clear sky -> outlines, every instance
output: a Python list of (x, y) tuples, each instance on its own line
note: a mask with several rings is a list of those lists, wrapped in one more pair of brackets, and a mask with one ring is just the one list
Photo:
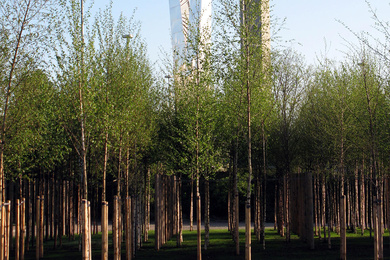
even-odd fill
[[(350, 42), (357, 43), (356, 38), (341, 24), (337, 20), (342, 21), (355, 32), (368, 31), (375, 35), (374, 23), (365, 0), (271, 0), (270, 4), (272, 7), (271, 16), (280, 20), (286, 19), (283, 30), (279, 34), (283, 44), (287, 46), (291, 45), (307, 58), (308, 63), (314, 63), (317, 56), (323, 57), (326, 52), (326, 58), (331, 58), (340, 59), (344, 56), (343, 51), (347, 51), (346, 43), (343, 38)], [(126, 16), (130, 17), (135, 9), (135, 18), (141, 22), (142, 30), (141, 32), (148, 46), (149, 57), (153, 62), (158, 60), (161, 48), (168, 52), (171, 50), (170, 31), (169, 0), (113, 0), (113, 12), (116, 17), (122, 12)], [(372, 7), (377, 10), (379, 16), (383, 19), (387, 19), (390, 9), (389, 0), (370, 0)], [(95, 0), (94, 9), (104, 8), (108, 1), (104, 0)]]

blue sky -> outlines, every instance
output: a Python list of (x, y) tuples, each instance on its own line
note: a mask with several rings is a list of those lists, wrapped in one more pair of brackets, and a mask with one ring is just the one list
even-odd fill
[[(314, 63), (317, 56), (321, 57), (325, 55), (328, 58), (342, 59), (347, 48), (344, 38), (349, 42), (356, 43), (356, 38), (341, 24), (336, 20), (340, 20), (350, 27), (354, 32), (368, 31), (375, 35), (374, 24), (365, 1), (366, 0), (271, 0), (271, 4), (272, 8), (271, 15), (281, 20), (286, 19), (284, 28), (279, 34), (284, 45), (290, 45), (304, 55), (309, 63)], [(171, 48), (170, 33), (169, 6), (169, 0), (113, 0), (113, 12), (116, 17), (122, 12), (126, 16), (130, 17), (135, 9), (135, 18), (141, 22), (142, 30), (142, 34), (148, 46), (149, 57), (153, 62), (158, 60), (161, 48), (169, 52)], [(386, 19), (390, 10), (389, 0), (371, 0), (370, 2), (373, 8), (377, 10), (378, 14), (381, 18)], [(96, 0), (94, 6), (95, 11), (99, 8), (104, 9), (108, 1)]]

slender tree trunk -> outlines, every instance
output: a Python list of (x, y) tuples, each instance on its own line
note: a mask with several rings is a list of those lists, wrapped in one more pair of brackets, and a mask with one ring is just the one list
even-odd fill
[(44, 243), (43, 245), (44, 237), (44, 207), (45, 199), (44, 195), (41, 195), (40, 208), (40, 238), (39, 236), (40, 242), (40, 246), (39, 253), (41, 258), (43, 258), (44, 254)]
[(377, 208), (377, 198), (378, 197), (374, 196), (373, 201), (374, 202), (372, 205), (372, 214), (374, 234), (374, 260), (376, 260), (380, 259), (379, 256), (379, 244), (378, 242), (379, 238), (377, 213), (378, 213)]
[(183, 214), (182, 203), (182, 176), (180, 173), (180, 178), (179, 199), (179, 214), (180, 224), (179, 230), (180, 230), (179, 234), (180, 240), (180, 245), (182, 244), (183, 240), (183, 217), (182, 212)]
[(83, 190), (83, 194), (82, 199), (88, 200), (87, 170), (86, 146), (85, 127), (85, 121), (83, 93), (82, 86), (83, 88), (84, 60), (83, 62), (84, 54), (84, 39), (83, 6), (83, 1), (81, 1), (81, 45), (82, 43), (81, 52), (80, 68), (79, 89), (79, 107), (80, 111), (81, 135), (81, 149), (80, 154), (82, 161), (82, 176)]
[(260, 234), (260, 241), (263, 245), (263, 249), (265, 250), (265, 231), (266, 211), (266, 176), (267, 172), (266, 161), (266, 140), (265, 135), (264, 120), (262, 123), (262, 142), (263, 150), (262, 148), (263, 158), (263, 172), (262, 183), (263, 187), (262, 192), (262, 200), (261, 206), (262, 210), (261, 210), (260, 229), (261, 229)]
[(205, 204), (205, 210), (204, 208), (205, 218), (204, 222), (205, 230), (205, 236), (204, 247), (206, 251), (208, 247), (210, 242), (209, 238), (210, 222), (210, 199), (209, 180), (207, 175), (205, 182), (205, 196), (204, 200)]
[[(249, 44), (247, 43), (245, 44), (246, 66), (246, 82), (245, 82), (247, 93), (247, 129), (248, 161), (248, 171), (247, 192), (246, 196), (245, 219), (245, 260), (251, 260), (251, 198), (251, 192), (252, 170), (252, 144), (251, 121), (251, 92), (249, 76), (250, 72), (249, 71), (250, 61)], [(243, 24), (247, 24), (247, 8), (246, 3), (244, 0), (242, 5), (243, 11)], [(250, 29), (246, 25), (245, 33), (248, 38)], [(248, 41), (250, 39), (245, 39)]]
[(176, 188), (176, 203), (175, 205), (177, 214), (176, 217), (176, 226), (177, 232), (176, 237), (177, 247), (180, 247), (181, 245), (181, 238), (182, 234), (181, 225), (181, 195), (181, 177), (182, 176), (178, 175)]
[(321, 229), (322, 227), (322, 222), (321, 205), (321, 195), (322, 193), (321, 188), (320, 177), (320, 173), (318, 170), (317, 179), (316, 177), (317, 183), (317, 207), (318, 223), (318, 227), (319, 231), (318, 234), (320, 241), (322, 237)]
[(331, 184), (327, 185), (329, 186), (327, 194), (328, 199), (326, 200), (328, 201), (326, 209), (328, 222), (328, 249), (331, 249), (331, 232), (332, 226), (333, 208), (330, 202), (332, 201), (331, 198), (332, 190), (331, 192), (332, 186)]
[(117, 182), (117, 196), (120, 197), (121, 193), (121, 174), (122, 168), (121, 170), (122, 160), (122, 134), (120, 135), (119, 146), (118, 164)]
[(346, 227), (348, 230), (351, 226), (351, 209), (352, 211), (351, 204), (350, 194), (351, 190), (350, 184), (347, 178), (346, 184), (346, 188), (347, 190), (345, 195), (346, 199)]
[(340, 258), (341, 260), (345, 260), (346, 258), (347, 245), (346, 244), (346, 199), (344, 195), (342, 195), (341, 198), (340, 203), (341, 201), (340, 220)]
[(314, 198), (314, 228), (315, 236), (318, 236), (318, 217), (319, 219), (317, 212), (318, 207), (317, 200), (317, 178), (315, 175), (314, 180)]
[(119, 240), (118, 229), (118, 206), (119, 202), (118, 204), (119, 199), (118, 196), (114, 196), (113, 214), (112, 231), (112, 235), (113, 239), (112, 242), (114, 254), (114, 260), (118, 260), (119, 256), (117, 255), (119, 254), (118, 249)]
[(40, 260), (40, 196), (38, 196), (36, 200), (36, 235), (36, 259)]
[(322, 195), (321, 216), (321, 226), (323, 227), (324, 235), (324, 242), (326, 239), (326, 214), (325, 216), (326, 210), (326, 186), (324, 172), (322, 175), (321, 187)]
[[(386, 179), (386, 202), (387, 222), (387, 228), (390, 229), (390, 176), (387, 176)], [(389, 246), (390, 244), (390, 238), (389, 240)]]
[(158, 252), (160, 249), (160, 235), (161, 237), (160, 230), (160, 177), (161, 177), (158, 171), (157, 171), (156, 175), (155, 188), (155, 248)]
[(278, 209), (278, 187), (277, 182), (275, 182), (274, 195), (274, 230), (278, 229), (277, 228), (277, 223), (278, 219), (277, 217), (278, 213), (277, 215)]
[(363, 167), (360, 174), (360, 214), (360, 221), (361, 231), (361, 235), (364, 235), (364, 231), (366, 226), (366, 222), (365, 205), (365, 183), (364, 172)]
[[(75, 202), (74, 195), (74, 185), (73, 174), (73, 170), (71, 174), (72, 179), (70, 181), (70, 188), (69, 193), (70, 191), (69, 202), (70, 202), (69, 215), (70, 234), (71, 241), (72, 240), (74, 240), (75, 236), (75, 223), (74, 219), (76, 215), (75, 209), (75, 205), (74, 200)], [(96, 200), (96, 203), (98, 203), (98, 200)], [(97, 193), (96, 191), (96, 195), (97, 197)]]
[(200, 186), (199, 181), (200, 177), (199, 166), (199, 119), (198, 121), (199, 115), (199, 95), (197, 95), (196, 126), (196, 188), (197, 208), (197, 260), (201, 260), (202, 259), (201, 246), (201, 205)]
[(49, 182), (48, 174), (45, 174), (44, 178), (45, 184), (44, 182), (45, 188), (45, 198), (47, 198), (45, 201), (45, 213), (44, 211), (46, 223), (45, 224), (45, 240), (47, 241), (49, 238), (49, 207), (50, 199)]
[[(60, 206), (59, 208), (60, 202), (60, 197), (58, 192), (54, 192), (54, 199), (55, 203), (54, 212), (54, 249), (58, 248), (57, 247), (57, 240), (59, 236), (59, 224)], [(53, 188), (57, 191), (59, 191), (58, 182), (55, 178), (54, 181), (54, 186)]]
[(278, 193), (279, 194), (278, 201), (278, 231), (281, 237), (283, 237), (285, 236), (284, 229), (284, 215), (285, 211), (284, 198), (284, 185), (283, 180), (279, 180), (279, 183), (278, 188), (279, 186)]
[(260, 174), (257, 174), (256, 178), (255, 195), (255, 217), (254, 228), (256, 237), (259, 242), (260, 240), (260, 226), (261, 212), (260, 207), (261, 209), (261, 202), (260, 204), (261, 199), (260, 197), (261, 191), (260, 178)]
[(228, 218), (228, 230), (232, 235), (233, 231), (233, 223), (232, 225), (233, 218), (232, 214), (233, 210), (232, 203), (233, 199), (232, 201), (233, 180), (232, 165), (232, 159), (230, 154), (229, 159), (229, 170), (228, 168), (229, 176), (228, 201), (228, 212), (227, 210)]
[(26, 208), (26, 199), (24, 198), (22, 199), (21, 214), (21, 238), (20, 245), (21, 243), (20, 252), (20, 259), (23, 260), (24, 260), (25, 256), (25, 252), (26, 230), (26, 214), (25, 216)]
[(290, 172), (288, 171), (286, 175), (286, 180), (285, 187), (286, 185), (285, 192), (286, 190), (285, 201), (285, 208), (286, 234), (286, 241), (289, 242), (290, 242), (290, 209), (289, 205), (290, 201)]
[(132, 258), (133, 253), (132, 242), (132, 223), (131, 218), (132, 220), (131, 208), (131, 204), (132, 202), (131, 197), (126, 197), (126, 205), (125, 203), (126, 211), (126, 237), (126, 260), (131, 260)]
[[(367, 200), (368, 206), (367, 204), (368, 214), (368, 221), (370, 234), (370, 238), (372, 237), (373, 219), (373, 201), (372, 182), (373, 182), (372, 177), (372, 172), (370, 172), (369, 183), (367, 188), (368, 190), (367, 194), (368, 194)], [(371, 169), (370, 171), (372, 171)]]
[(358, 221), (359, 223), (359, 187), (358, 183), (359, 177), (359, 170), (358, 163), (356, 160), (356, 165), (354, 178), (355, 190), (354, 203), (355, 201), (354, 210), (354, 226), (353, 230), (356, 235), (357, 232), (357, 227), (359, 226)]
[(55, 215), (56, 207), (55, 196), (56, 194), (54, 174), (52, 174), (50, 179), (51, 184), (51, 188), (50, 186), (52, 196), (51, 197), (51, 231), (50, 235), (51, 239), (56, 235), (54, 235), (55, 223)]
[(379, 259), (383, 259), (383, 232), (384, 234), (383, 225), (383, 205), (382, 200), (383, 202), (382, 191), (382, 178), (381, 176), (380, 183), (380, 187), (379, 191), (380, 195), (379, 195), (381, 199), (379, 200), (378, 201), (378, 206), (377, 204), (378, 210), (378, 233), (379, 239), (378, 237), (379, 251)]
[(104, 201), (102, 201), (102, 214), (101, 218), (102, 232), (102, 255), (101, 259), (104, 260), (108, 260), (108, 202)]
[(194, 183), (193, 172), (191, 172), (191, 192), (190, 209), (190, 231), (193, 231), (193, 222), (194, 206)]
[(231, 197), (232, 189), (232, 178), (231, 165), (232, 161), (230, 158), (229, 167), (229, 176), (228, 181), (229, 179), (228, 190), (227, 206), (228, 224), (228, 231), (232, 233), (232, 206), (231, 208), (232, 201)]
[(236, 250), (236, 255), (240, 255), (239, 236), (239, 203), (238, 182), (238, 137), (237, 135), (234, 154), (233, 173), (233, 181), (234, 203), (233, 207), (234, 213), (234, 238)]
[(34, 197), (32, 196), (31, 195), (31, 188), (32, 184), (31, 180), (26, 180), (26, 212), (27, 210), (26, 219), (26, 251), (29, 251), (30, 247), (31, 230), (32, 222), (32, 209), (33, 201), (30, 199)]
[[(124, 190), (125, 203), (123, 203), (125, 211), (123, 215), (125, 219), (123, 222), (123, 224), (125, 232), (125, 236), (126, 254), (126, 258), (129, 258), (129, 255), (131, 255), (129, 247), (128, 243), (129, 244), (130, 243), (129, 239), (129, 235), (128, 233), (130, 229), (129, 228), (130, 222), (128, 210), (129, 210), (127, 201), (130, 199), (129, 194), (129, 180), (130, 160), (130, 150), (128, 147), (126, 150), (126, 162), (125, 171), (124, 186), (125, 192)], [(147, 196), (146, 187), (145, 188), (144, 196)], [(145, 180), (145, 184), (146, 186), (146, 182)]]
[(18, 198), (16, 201), (16, 220), (15, 237), (15, 260), (19, 260), (20, 256), (20, 219), (20, 201)]
[(150, 169), (149, 167), (147, 172), (146, 189), (146, 195), (145, 200), (146, 198), (145, 207), (145, 231), (144, 242), (147, 242), (148, 240), (148, 235), (150, 227)]
[(107, 171), (108, 153), (108, 132), (106, 128), (106, 130), (104, 144), (104, 155), (103, 170), (103, 174), (102, 197), (102, 201), (106, 201), (106, 179)]

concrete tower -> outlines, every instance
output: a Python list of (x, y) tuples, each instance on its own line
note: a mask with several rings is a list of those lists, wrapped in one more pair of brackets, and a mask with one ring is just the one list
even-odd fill
[(263, 55), (263, 59), (265, 59), (266, 60), (262, 63), (265, 64), (268, 68), (270, 61), (271, 39), (270, 36), (270, 11), (269, 0), (262, 0), (261, 3), (261, 38)]
[(189, 15), (189, 4), (190, 4), (189, 0), (169, 0), (170, 8), (171, 31), (172, 37), (172, 45), (174, 52), (181, 53), (184, 49), (186, 41), (187, 27), (185, 23), (188, 19)]
[(211, 28), (211, 4), (212, 0), (169, 0), (170, 8), (171, 27), (172, 39), (172, 45), (174, 52), (179, 54), (183, 52), (185, 49), (188, 38), (188, 31), (189, 25), (194, 26), (197, 21), (201, 31)]
[[(251, 12), (254, 19), (250, 23), (256, 24), (254, 33), (258, 33), (260, 37), (261, 45), (263, 54), (263, 58), (269, 60), (270, 50), (271, 46), (270, 31), (270, 11), (269, 0), (255, 0), (250, 4), (245, 0), (240, 0), (241, 16), (241, 23), (243, 18), (242, 15), (244, 3), (246, 3), (246, 8), (248, 8), (247, 12)], [(254, 8), (257, 10), (250, 10), (250, 8)], [(258, 8), (261, 8), (259, 13)]]

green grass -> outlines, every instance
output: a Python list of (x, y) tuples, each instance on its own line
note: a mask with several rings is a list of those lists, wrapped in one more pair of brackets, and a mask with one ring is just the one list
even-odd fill
[[(300, 240), (298, 236), (292, 234), (291, 242), (287, 243), (284, 238), (279, 235), (272, 229), (266, 229), (266, 246), (265, 251), (253, 235), (252, 240), (252, 259), (287, 259), (291, 260), (295, 259), (299, 260), (312, 259), (339, 259), (339, 236), (332, 232), (331, 237), (332, 248), (328, 250), (328, 244), (317, 237), (315, 240), (315, 250), (310, 250), (307, 245)], [(137, 254), (137, 259), (156, 259), (160, 260), (169, 259), (196, 259), (196, 231), (186, 231), (183, 233), (184, 241), (183, 246), (179, 248), (176, 247), (175, 237), (170, 241), (158, 252), (154, 248), (154, 240), (152, 234), (150, 241), (144, 245), (142, 249)], [(202, 259), (228, 260), (233, 259), (245, 259), (245, 246), (244, 230), (240, 230), (240, 256), (235, 256), (235, 248), (230, 233), (226, 230), (211, 230), (210, 239), (210, 247), (206, 250), (202, 250)], [(373, 259), (373, 238), (369, 239), (369, 233), (367, 230), (363, 237), (359, 234), (348, 233), (347, 242), (347, 255), (348, 259)], [(388, 233), (386, 233), (384, 240), (384, 251), (385, 259), (390, 259), (390, 255)], [(204, 239), (203, 232), (201, 237)]]
[[(291, 242), (287, 243), (284, 238), (280, 237), (273, 229), (266, 229), (266, 246), (265, 251), (253, 235), (252, 240), (252, 259), (285, 259), (292, 260), (297, 259), (301, 260), (310, 259), (339, 259), (339, 236), (332, 232), (332, 249), (328, 249), (328, 245), (317, 237), (315, 239), (315, 250), (310, 250), (307, 245), (300, 240), (296, 235), (292, 235)], [(183, 231), (184, 242), (180, 248), (176, 248), (176, 238), (174, 237), (169, 241), (157, 252), (154, 248), (154, 232), (150, 231), (149, 239), (137, 253), (136, 259), (150, 259), (165, 260), (163, 259), (177, 260), (182, 259), (187, 260), (196, 259), (196, 231)], [(240, 256), (235, 256), (235, 248), (230, 233), (226, 230), (210, 230), (210, 245), (207, 251), (202, 248), (202, 258), (219, 260), (244, 259), (245, 251), (244, 230), (240, 230)], [(365, 232), (364, 236), (360, 236), (360, 230), (357, 234), (347, 233), (347, 259), (373, 259), (373, 238), (369, 238), (369, 231)], [(64, 236), (61, 248), (53, 249), (54, 241), (45, 241), (44, 259), (81, 259), (81, 253), (78, 249), (79, 245), (78, 235), (74, 241), (70, 241)], [(101, 235), (97, 234), (92, 236), (92, 243), (93, 259), (100, 259), (101, 249)], [(390, 259), (388, 231), (384, 236), (384, 259)], [(35, 259), (35, 247), (26, 254), (26, 259)], [(111, 239), (109, 239), (109, 259), (113, 258)], [(122, 259), (125, 259), (125, 246), (122, 242)], [(11, 260), (15, 256), (11, 250)], [(204, 239), (204, 233), (202, 233), (202, 239)]]

